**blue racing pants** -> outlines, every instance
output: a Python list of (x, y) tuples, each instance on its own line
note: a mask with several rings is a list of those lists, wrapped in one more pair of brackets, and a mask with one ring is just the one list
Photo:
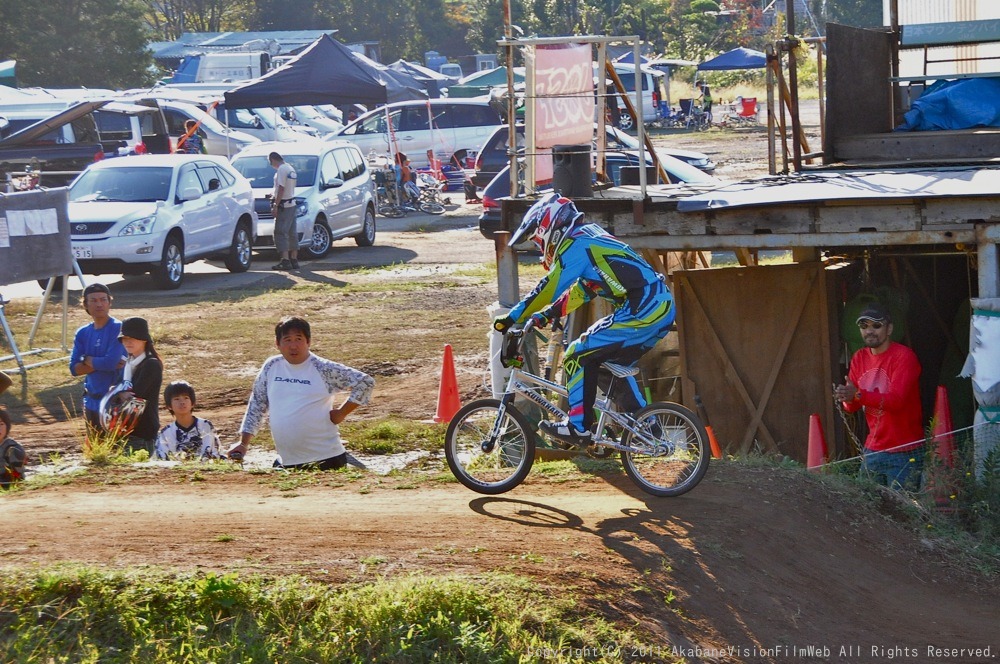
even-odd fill
[[(570, 421), (578, 431), (589, 430), (594, 421), (593, 408), (596, 399), (599, 365), (609, 361), (628, 366), (634, 366), (641, 356), (654, 347), (659, 340), (665, 337), (674, 320), (676, 311), (668, 291), (663, 287), (660, 295), (645, 298), (634, 314), (627, 304), (606, 317), (598, 320), (567, 348), (563, 363), (567, 383)], [(618, 406), (631, 413), (647, 404), (634, 377), (627, 377), (627, 390), (618, 393)]]

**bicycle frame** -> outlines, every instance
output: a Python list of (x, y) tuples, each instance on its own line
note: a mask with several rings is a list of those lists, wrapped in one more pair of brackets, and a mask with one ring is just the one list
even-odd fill
[[(597, 432), (592, 444), (613, 448), (622, 452), (649, 453), (663, 443), (648, 435), (629, 414), (615, 411), (611, 406), (611, 396), (617, 378), (613, 376), (607, 394), (598, 396), (594, 406), (598, 413)], [(502, 425), (507, 407), (511, 405), (517, 395), (523, 396), (557, 419), (563, 419), (568, 415), (543, 395), (541, 391), (548, 391), (560, 397), (568, 397), (568, 391), (564, 386), (518, 368), (513, 368), (509, 377), (506, 390), (500, 401), (499, 415), (490, 436), (488, 443), (490, 449), (501, 434)], [(632, 441), (637, 441), (643, 444), (642, 448), (624, 445), (605, 435), (606, 425), (613, 422), (632, 434)]]

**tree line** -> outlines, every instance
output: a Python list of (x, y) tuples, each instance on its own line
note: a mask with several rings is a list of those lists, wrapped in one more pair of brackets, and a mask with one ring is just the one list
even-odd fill
[[(420, 63), (428, 49), (453, 57), (477, 53), (500, 53), (496, 41), (504, 36), (503, 0), (34, 0), (30, 3), (9, 0), (0, 4), (0, 60), (17, 59), (17, 78), (25, 86), (126, 88), (149, 84), (164, 73), (157, 71), (147, 47), (150, 42), (175, 40), (185, 32), (300, 30), (337, 30), (335, 37), (344, 42), (378, 41), (384, 62), (402, 58)], [(766, 0), (510, 0), (512, 22), (521, 36), (545, 36), (580, 34), (639, 35), (656, 53), (695, 61), (738, 46), (761, 49), (781, 33), (781, 24), (770, 25), (764, 13)], [(820, 27), (829, 21), (859, 26), (881, 25), (882, 0), (806, 0)], [(811, 24), (801, 19), (799, 33), (811, 33)]]

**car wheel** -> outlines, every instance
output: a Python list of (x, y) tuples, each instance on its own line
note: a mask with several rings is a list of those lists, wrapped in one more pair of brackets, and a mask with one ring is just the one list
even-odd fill
[(245, 272), (250, 268), (252, 261), (252, 239), (246, 223), (241, 221), (237, 226), (235, 230), (230, 248), (225, 260), (225, 264), (228, 270), (232, 273), (240, 273)]
[(318, 216), (312, 228), (311, 241), (309, 246), (303, 250), (311, 259), (319, 259), (325, 257), (329, 252), (331, 245), (331, 232), (324, 218)]
[(160, 289), (169, 290), (178, 288), (182, 283), (184, 276), (184, 264), (183, 245), (181, 241), (175, 234), (167, 238), (163, 250), (161, 260), (151, 273), (155, 285)]
[(354, 237), (358, 246), (367, 247), (374, 245), (376, 233), (375, 216), (374, 211), (371, 207), (367, 207), (366, 210), (362, 232)]
[[(53, 294), (60, 293), (63, 287), (63, 276), (55, 276), (54, 279), (54, 283), (52, 292)], [(49, 279), (38, 279), (37, 282), (42, 289), (44, 291), (48, 284)]]
[(635, 123), (631, 113), (625, 112), (621, 113), (618, 124), (620, 129), (627, 131), (633, 129)]

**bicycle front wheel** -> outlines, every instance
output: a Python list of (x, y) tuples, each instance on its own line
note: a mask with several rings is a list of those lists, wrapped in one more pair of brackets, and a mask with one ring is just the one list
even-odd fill
[(621, 452), (622, 461), (626, 474), (643, 490), (653, 495), (664, 497), (678, 496), (694, 488), (701, 480), (707, 471), (710, 457), (707, 433), (703, 425), (694, 413), (679, 404), (659, 402), (648, 405), (635, 413), (634, 418), (646, 436), (657, 440), (654, 446), (629, 431), (622, 442), (634, 450)]
[(535, 433), (523, 415), (510, 405), (500, 416), (500, 401), (495, 399), (479, 399), (461, 408), (451, 420), (445, 436), (445, 453), (448, 464), (456, 478), (466, 487), (479, 493), (493, 495), (509, 491), (521, 483), (531, 470), (535, 454)]
[(445, 207), (439, 202), (432, 200), (421, 200), (418, 205), (420, 210), (427, 214), (438, 215), (445, 213)]

